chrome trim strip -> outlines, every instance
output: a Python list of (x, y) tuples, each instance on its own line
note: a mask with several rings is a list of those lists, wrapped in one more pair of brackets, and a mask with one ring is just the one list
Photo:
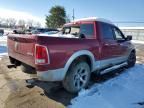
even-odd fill
[(127, 62), (124, 62), (124, 63), (117, 65), (115, 65), (100, 72), (101, 75), (109, 72), (122, 67), (127, 65)]
[(111, 64), (114, 65), (118, 64), (122, 62), (125, 62), (128, 58), (128, 56), (121, 56), (123, 57), (118, 57), (104, 60), (97, 61), (95, 62), (95, 66), (94, 70), (100, 69), (107, 66)]

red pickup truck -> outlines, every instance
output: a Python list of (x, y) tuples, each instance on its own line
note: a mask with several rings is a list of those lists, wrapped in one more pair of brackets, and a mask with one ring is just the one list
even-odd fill
[(49, 36), (43, 35), (21, 35), (23, 34), (18, 35), (12, 34), (8, 36), (8, 50), (9, 58), (12, 64), (16, 67), (21, 66), (23, 71), (29, 73), (36, 73), (39, 79), (45, 81), (62, 81), (64, 88), (70, 92), (75, 93), (79, 91), (87, 86), (90, 78), (91, 73), (93, 72), (97, 74), (103, 74), (115, 69), (125, 66), (130, 67), (134, 66), (136, 61), (136, 52), (134, 47), (131, 43), (132, 36), (125, 37), (118, 27), (117, 27), (109, 21), (99, 18), (87, 18), (81, 19), (64, 25), (62, 31), (58, 34), (53, 35)]

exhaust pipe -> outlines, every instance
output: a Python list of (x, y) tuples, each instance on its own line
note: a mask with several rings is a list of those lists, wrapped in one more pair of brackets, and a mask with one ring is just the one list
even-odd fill
[(7, 68), (11, 69), (12, 68), (16, 68), (18, 67), (14, 64), (9, 64), (11, 65), (7, 65)]

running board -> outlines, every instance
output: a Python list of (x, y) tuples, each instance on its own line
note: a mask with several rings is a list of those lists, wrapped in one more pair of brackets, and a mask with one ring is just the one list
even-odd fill
[(115, 65), (100, 72), (101, 75), (109, 72), (115, 70), (124, 66), (127, 66), (127, 62), (124, 62), (124, 63), (117, 65)]

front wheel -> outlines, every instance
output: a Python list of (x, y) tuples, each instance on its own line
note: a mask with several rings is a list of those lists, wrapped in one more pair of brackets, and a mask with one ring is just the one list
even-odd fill
[(135, 65), (136, 61), (136, 53), (135, 52), (131, 52), (131, 54), (129, 56), (128, 61), (127, 59), (128, 67), (133, 67)]
[(81, 62), (73, 63), (68, 72), (66, 76), (64, 82), (63, 80), (63, 85), (66, 90), (72, 93), (76, 93), (78, 92), (83, 88), (87, 87), (90, 77), (90, 68), (88, 64), (86, 62), (82, 61)]

